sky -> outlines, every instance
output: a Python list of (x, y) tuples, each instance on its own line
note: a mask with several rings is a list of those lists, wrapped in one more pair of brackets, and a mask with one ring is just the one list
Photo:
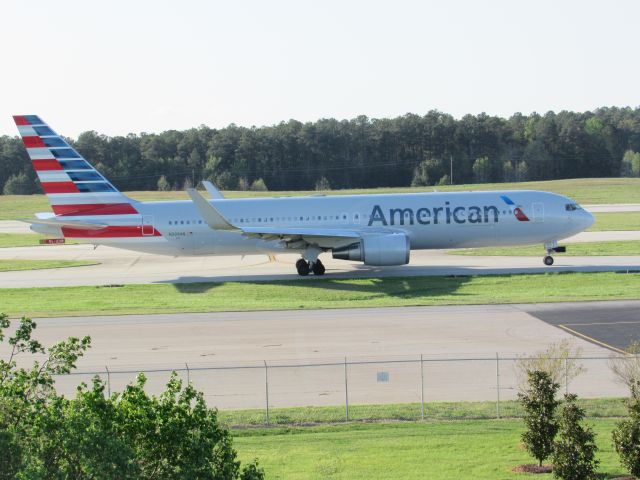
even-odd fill
[(89, 129), (108, 135), (188, 129), (204, 124), (217, 129), (232, 123), (249, 127), (275, 124), (293, 118), (304, 122), (331, 117), (340, 119), (366, 115), (373, 118), (393, 117), (409, 113), (424, 114), (433, 109), (459, 116), (482, 113), (507, 117), (516, 112), (583, 111), (603, 106), (640, 106), (637, 20), (640, 16), (640, 1), (624, 0), (447, 1), (313, 1), (114, 0), (99, 2), (80, 0), (11, 0), (3, 2), (0, 17), (0, 135), (16, 135), (11, 114), (38, 114), (60, 134), (74, 137)]

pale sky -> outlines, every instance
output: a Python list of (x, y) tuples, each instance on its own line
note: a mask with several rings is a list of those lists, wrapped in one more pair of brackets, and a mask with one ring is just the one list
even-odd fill
[(640, 106), (639, 1), (544, 0), (466, 1), (286, 1), (112, 0), (100, 2), (83, 0), (6, 0), (0, 8), (0, 134), (16, 135), (11, 114), (38, 114), (61, 134), (74, 137), (88, 129), (109, 135), (191, 128), (203, 124), (219, 129), (231, 123), (246, 126), (270, 125), (293, 118), (306, 122), (328, 117), (351, 118), (361, 114), (378, 118), (438, 110), (459, 116), (484, 112), (495, 115), (566, 110), (583, 111), (602, 106)]

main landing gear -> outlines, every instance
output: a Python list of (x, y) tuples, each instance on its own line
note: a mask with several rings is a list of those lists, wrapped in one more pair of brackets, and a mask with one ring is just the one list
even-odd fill
[(547, 266), (552, 266), (554, 262), (554, 258), (550, 255), (546, 255), (543, 259), (544, 264)]
[(296, 268), (299, 275), (303, 276), (307, 276), (311, 272), (315, 275), (320, 276), (325, 274), (325, 268), (321, 261), (317, 258), (315, 262), (310, 262), (301, 257), (296, 263)]

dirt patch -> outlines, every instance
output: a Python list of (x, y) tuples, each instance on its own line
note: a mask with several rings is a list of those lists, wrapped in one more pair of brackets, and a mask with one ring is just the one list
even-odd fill
[(518, 465), (511, 470), (516, 473), (526, 473), (541, 474), (552, 473), (552, 465), (544, 465), (540, 466), (535, 464), (526, 464), (522, 465)]

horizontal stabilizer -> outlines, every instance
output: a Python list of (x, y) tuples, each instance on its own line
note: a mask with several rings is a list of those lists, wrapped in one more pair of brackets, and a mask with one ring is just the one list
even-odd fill
[(211, 203), (210, 203), (196, 190), (190, 187), (187, 192), (202, 217), (210, 228), (214, 230), (239, 231), (240, 230), (228, 222)]
[(88, 230), (99, 230), (104, 229), (108, 225), (84, 222), (79, 222), (64, 220), (60, 220), (53, 218), (49, 219), (17, 219), (23, 222), (28, 223), (32, 225), (40, 225), (65, 228)]

